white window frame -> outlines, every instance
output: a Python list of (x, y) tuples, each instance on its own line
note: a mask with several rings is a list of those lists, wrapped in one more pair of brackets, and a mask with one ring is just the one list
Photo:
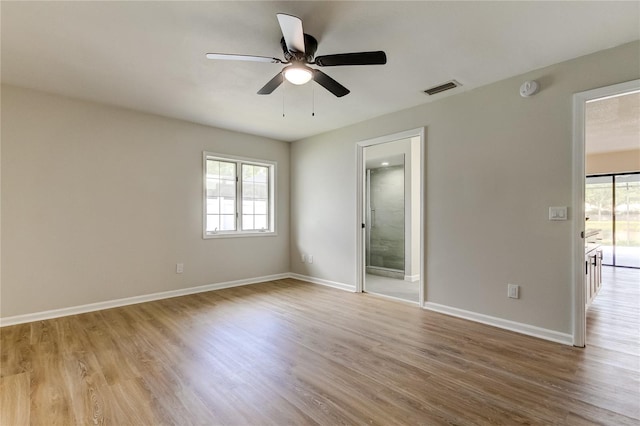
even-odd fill
[[(204, 151), (203, 154), (203, 168), (202, 172), (203, 180), (203, 190), (202, 203), (203, 219), (202, 226), (204, 239), (239, 237), (266, 236), (273, 236), (277, 235), (276, 228), (276, 196), (277, 162), (273, 161), (243, 157)], [(207, 160), (215, 160), (236, 163), (236, 202), (235, 206), (236, 222), (236, 230), (232, 231), (207, 231)], [(267, 167), (269, 171), (268, 186), (269, 195), (268, 196), (268, 229), (262, 230), (252, 230), (242, 231), (242, 164)]]

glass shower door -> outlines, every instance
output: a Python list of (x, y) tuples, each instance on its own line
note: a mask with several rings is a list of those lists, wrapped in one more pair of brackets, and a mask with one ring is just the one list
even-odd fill
[(366, 253), (368, 273), (378, 273), (403, 279), (405, 262), (405, 228), (404, 165), (375, 168), (367, 170), (367, 191), (368, 195), (367, 216), (368, 229)]

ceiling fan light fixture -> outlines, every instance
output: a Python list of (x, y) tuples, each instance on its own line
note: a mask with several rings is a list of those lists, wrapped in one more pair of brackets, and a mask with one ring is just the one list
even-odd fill
[(281, 38), (280, 43), (285, 60), (272, 57), (218, 53), (207, 53), (206, 58), (211, 59), (278, 63), (286, 65), (276, 75), (257, 91), (257, 95), (268, 95), (272, 93), (286, 80), (295, 85), (303, 85), (312, 80), (338, 98), (342, 97), (350, 93), (348, 89), (319, 69), (306, 66), (313, 65), (320, 67), (349, 66), (356, 65), (379, 65), (386, 64), (387, 60), (385, 51), (374, 51), (333, 54), (315, 57), (318, 41), (311, 35), (304, 33), (301, 18), (278, 12), (277, 17), (283, 37)]
[(311, 80), (313, 76), (312, 70), (310, 68), (303, 66), (288, 66), (284, 71), (284, 75), (285, 79), (293, 84), (297, 85), (301, 85), (305, 84)]

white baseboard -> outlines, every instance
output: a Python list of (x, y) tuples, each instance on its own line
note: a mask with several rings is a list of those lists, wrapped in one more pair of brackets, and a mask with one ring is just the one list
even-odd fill
[[(279, 274), (232, 281), (174, 290), (76, 306), (2, 318), (0, 318), (0, 327), (50, 319), (141, 303), (152, 301), (246, 285), (261, 283), (276, 280), (290, 278), (351, 292), (355, 292), (355, 286), (309, 276), (293, 273)], [(512, 321), (473, 312), (434, 303), (428, 301), (423, 305), (425, 309), (481, 323), (548, 340), (568, 345), (573, 345), (573, 337), (569, 334), (559, 332)]]
[(157, 300), (222, 289), (289, 278), (291, 273), (280, 274), (225, 282), (149, 294), (76, 306), (8, 317), (0, 318), (0, 327), (50, 319), (124, 306)]
[(416, 275), (405, 275), (404, 277), (404, 281), (412, 282), (416, 282), (419, 281), (420, 277), (420, 275), (418, 274)]
[(355, 292), (355, 285), (350, 285), (323, 279), (294, 273), (290, 273), (288, 277), (311, 283), (316, 284), (322, 285), (338, 289), (351, 292)]
[(509, 320), (477, 313), (430, 302), (425, 302), (424, 309), (429, 310), (488, 325), (539, 338), (568, 345), (573, 345), (573, 337), (572, 335)]

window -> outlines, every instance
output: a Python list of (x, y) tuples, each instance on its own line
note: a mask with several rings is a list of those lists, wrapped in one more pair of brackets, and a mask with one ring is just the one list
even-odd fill
[(226, 156), (204, 152), (204, 238), (257, 235), (273, 235), (275, 231), (275, 201), (275, 162), (236, 157)]

